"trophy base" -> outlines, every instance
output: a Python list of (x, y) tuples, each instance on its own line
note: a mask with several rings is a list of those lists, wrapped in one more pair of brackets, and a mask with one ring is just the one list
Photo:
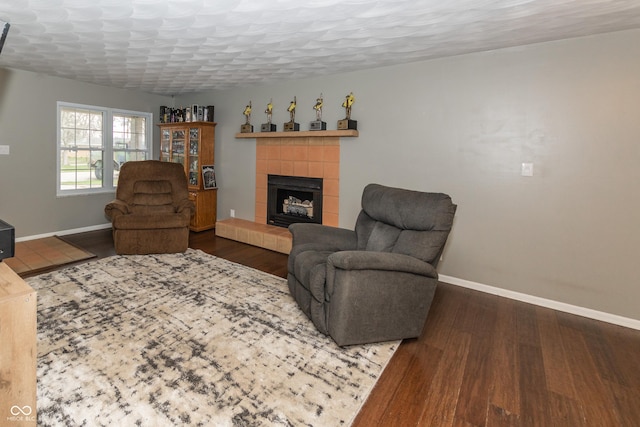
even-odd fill
[(253, 131), (253, 125), (247, 124), (245, 124), (241, 126), (241, 133), (252, 133)]
[(265, 123), (261, 125), (261, 132), (276, 132), (276, 125), (272, 123)]
[(337, 123), (337, 129), (340, 130), (349, 130), (347, 129), (357, 130), (357, 120), (344, 119), (343, 120), (339, 120)]
[(313, 131), (324, 130), (326, 130), (326, 122), (318, 120), (316, 121), (314, 121), (310, 122), (310, 126), (309, 129)]
[(299, 131), (299, 123), (291, 122), (286, 122), (288, 123), (284, 123), (284, 130), (285, 132), (292, 131)]

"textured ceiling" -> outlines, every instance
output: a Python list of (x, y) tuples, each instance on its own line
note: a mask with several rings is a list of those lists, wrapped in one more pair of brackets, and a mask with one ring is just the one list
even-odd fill
[(0, 20), (9, 21), (11, 27), (0, 58), (0, 67), (14, 68), (104, 85), (169, 95), (331, 74), (486, 50), (640, 27), (640, 0), (209, 0), (0, 0)]

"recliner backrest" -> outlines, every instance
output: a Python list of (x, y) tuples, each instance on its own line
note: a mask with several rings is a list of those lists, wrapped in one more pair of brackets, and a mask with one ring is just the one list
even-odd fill
[(149, 214), (153, 213), (158, 214), (164, 214), (176, 212), (173, 204), (172, 193), (172, 184), (167, 180), (139, 180), (134, 183), (134, 192), (132, 200), (130, 204), (132, 209), (132, 213)]
[(116, 198), (125, 202), (132, 206), (137, 206), (139, 210), (154, 209), (157, 214), (164, 210), (173, 210), (173, 206), (177, 205), (188, 196), (186, 176), (182, 164), (165, 162), (154, 160), (147, 160), (145, 161), (131, 161), (123, 164), (120, 171), (116, 193)]
[(415, 257), (436, 266), (452, 226), (456, 206), (448, 195), (441, 193), (430, 193), (383, 186), (378, 184), (370, 184), (365, 187), (362, 197), (362, 209), (357, 220), (355, 229), (358, 239), (358, 249), (400, 253)]

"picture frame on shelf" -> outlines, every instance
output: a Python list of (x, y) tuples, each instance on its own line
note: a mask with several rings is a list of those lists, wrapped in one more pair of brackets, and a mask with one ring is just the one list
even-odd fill
[(205, 189), (213, 189), (217, 188), (214, 165), (202, 165), (203, 187)]

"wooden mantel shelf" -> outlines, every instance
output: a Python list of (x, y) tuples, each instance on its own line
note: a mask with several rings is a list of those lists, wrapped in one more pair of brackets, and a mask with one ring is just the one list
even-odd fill
[(263, 132), (241, 133), (236, 133), (236, 138), (250, 139), (263, 138), (297, 138), (320, 137), (358, 137), (359, 134), (357, 130), (327, 130), (323, 131), (300, 131), (278, 132)]

